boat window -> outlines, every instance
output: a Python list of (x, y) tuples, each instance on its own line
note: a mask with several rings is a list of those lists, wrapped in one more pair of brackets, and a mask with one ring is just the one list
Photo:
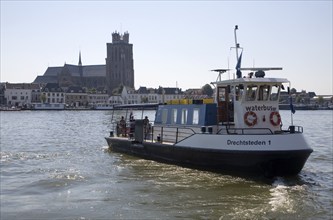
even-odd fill
[(235, 87), (234, 86), (230, 86), (229, 88), (229, 92), (228, 96), (229, 102), (233, 102), (234, 101), (234, 97)]
[(192, 124), (195, 125), (197, 125), (199, 122), (199, 109), (194, 109), (193, 112), (193, 120)]
[(259, 101), (267, 101), (270, 93), (269, 94), (270, 90), (270, 86), (268, 85), (261, 85), (259, 89), (259, 93), (258, 98)]
[(273, 86), (272, 86), (270, 98), (271, 101), (277, 101), (279, 96), (280, 91), (280, 87), (279, 85), (275, 85)]
[(222, 87), (218, 88), (218, 90), (219, 94), (218, 92), (219, 101), (226, 101), (226, 97), (225, 96), (226, 92), (226, 88)]
[(242, 99), (242, 98), (244, 91), (244, 86), (245, 85), (241, 84), (239, 85), (238, 85), (235, 87), (236, 91), (235, 90), (236, 94), (236, 101), (241, 101)]
[(171, 119), (172, 117), (172, 122), (170, 123), (175, 124), (176, 124), (177, 120), (177, 109), (172, 109), (172, 114)]
[(167, 120), (168, 113), (168, 109), (163, 109), (162, 114), (162, 123), (165, 124), (166, 124)]
[(246, 95), (246, 101), (254, 101), (256, 99), (257, 85), (249, 85), (247, 86)]
[(187, 119), (188, 111), (187, 109), (182, 109), (182, 115), (181, 122), (182, 124), (186, 124), (187, 123)]

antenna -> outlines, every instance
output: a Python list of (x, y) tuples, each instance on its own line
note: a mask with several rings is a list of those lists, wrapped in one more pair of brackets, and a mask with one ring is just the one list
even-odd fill
[(230, 62), (229, 59), (229, 55), (228, 58), (228, 67), (227, 65), (228, 69), (228, 79), (230, 80), (231, 79), (230, 76), (230, 69), (229, 65), (230, 67), (229, 62)]
[(235, 25), (234, 33), (235, 41), (236, 55), (236, 60), (238, 60), (238, 52), (239, 44), (237, 43), (237, 39), (236, 30), (238, 30), (238, 25)]
[[(242, 72), (240, 70), (241, 65), (242, 53), (241, 53), (239, 57), (238, 55), (238, 50), (240, 47), (238, 41), (237, 43), (237, 39), (236, 30), (238, 30), (238, 25), (235, 25), (234, 33), (235, 39), (235, 44), (236, 48), (235, 46), (236, 52), (236, 61), (237, 59), (236, 72), (237, 78), (241, 78), (242, 76)], [(243, 48), (242, 51), (243, 53)]]

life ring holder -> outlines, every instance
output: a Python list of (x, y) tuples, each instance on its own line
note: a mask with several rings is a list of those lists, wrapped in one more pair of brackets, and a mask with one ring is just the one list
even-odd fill
[[(249, 111), (245, 113), (244, 116), (244, 121), (247, 126), (251, 127), (255, 125), (256, 123), (257, 125), (257, 117), (256, 113), (252, 111)], [(249, 115), (253, 117), (254, 119), (251, 123), (248, 119), (248, 117)]]
[[(270, 121), (273, 126), (277, 126), (280, 125), (281, 121), (281, 117), (279, 113), (280, 112), (274, 111), (276, 112), (271, 112), (270, 117)], [(276, 115), (276, 120), (275, 118)]]

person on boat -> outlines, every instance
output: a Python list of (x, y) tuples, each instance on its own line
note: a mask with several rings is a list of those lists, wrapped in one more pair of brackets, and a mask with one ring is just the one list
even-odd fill
[(124, 118), (124, 116), (122, 116), (120, 121), (119, 124), (120, 129), (122, 136), (126, 136), (126, 122)]
[(135, 130), (135, 120), (133, 115), (131, 112), (130, 119), (130, 129), (129, 134), (131, 138), (133, 138)]
[(144, 131), (145, 138), (146, 138), (148, 133), (149, 133), (150, 128), (148, 116), (145, 116), (144, 121), (143, 119)]

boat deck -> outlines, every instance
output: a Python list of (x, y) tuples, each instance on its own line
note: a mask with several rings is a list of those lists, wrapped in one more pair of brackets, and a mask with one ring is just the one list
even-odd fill
[[(173, 145), (175, 144), (174, 142), (166, 141), (160, 141), (149, 139), (144, 139), (144, 142), (149, 143), (157, 143), (169, 145)], [(112, 138), (120, 140), (122, 140), (135, 141), (134, 137), (130, 137), (126, 136), (122, 137), (123, 136), (113, 136)]]

